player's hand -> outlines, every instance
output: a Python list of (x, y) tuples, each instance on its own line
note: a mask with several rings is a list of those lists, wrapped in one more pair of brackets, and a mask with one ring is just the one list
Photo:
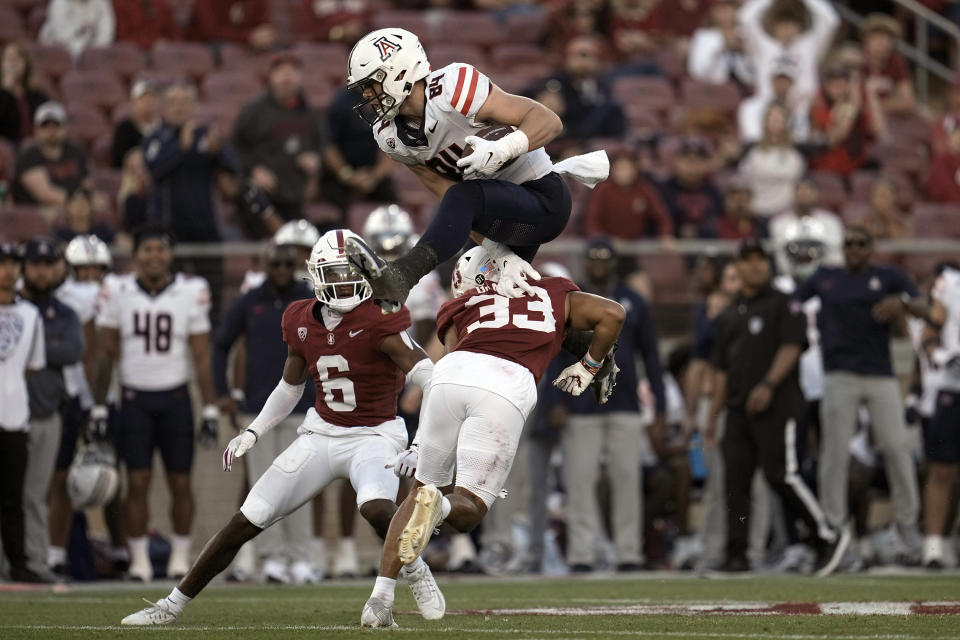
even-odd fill
[(404, 477), (413, 478), (417, 467), (419, 454), (418, 453), (418, 445), (413, 444), (405, 450), (399, 453), (385, 464), (383, 468), (392, 468), (394, 473), (399, 477)]
[(247, 429), (229, 441), (223, 455), (223, 471), (230, 471), (232, 468), (232, 464), (235, 458), (241, 457), (251, 448), (256, 444), (258, 438), (255, 432), (249, 429)]
[(764, 383), (760, 383), (751, 391), (747, 399), (746, 408), (748, 414), (758, 414), (764, 412), (769, 408), (772, 398), (772, 389), (770, 385)]
[(212, 448), (217, 444), (220, 413), (216, 405), (208, 405), (203, 408), (201, 422), (199, 432), (199, 441), (202, 447), (207, 448)]
[(553, 381), (553, 385), (563, 391), (569, 393), (574, 396), (578, 396), (588, 388), (600, 366), (588, 368), (588, 364), (582, 359), (576, 363), (565, 368), (557, 378)]
[(501, 169), (505, 163), (527, 151), (528, 141), (527, 136), (518, 130), (494, 142), (475, 136), (466, 136), (465, 145), (469, 145), (474, 149), (471, 154), (458, 160), (457, 165), (462, 170), (465, 180), (473, 177), (488, 178)]
[(505, 257), (501, 260), (499, 279), (495, 288), (497, 293), (509, 297), (517, 298), (527, 295), (533, 295), (533, 287), (527, 281), (537, 281), (541, 279), (540, 274), (526, 261), (513, 254)]
[(88, 419), (85, 434), (85, 441), (92, 442), (106, 440), (108, 432), (108, 410), (106, 406), (102, 405), (96, 405), (91, 408)]

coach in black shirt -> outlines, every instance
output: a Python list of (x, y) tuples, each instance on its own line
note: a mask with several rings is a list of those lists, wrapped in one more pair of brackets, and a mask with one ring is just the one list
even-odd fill
[(805, 520), (818, 552), (817, 575), (827, 575), (835, 569), (849, 541), (849, 532), (830, 527), (815, 497), (799, 476), (796, 452), (796, 425), (804, 410), (804, 399), (799, 385), (798, 359), (806, 344), (806, 321), (801, 309), (785, 295), (771, 288), (770, 258), (760, 243), (748, 239), (741, 247), (736, 264), (742, 279), (741, 293), (717, 319), (717, 333), (712, 359), (716, 372), (711, 420), (715, 421), (723, 408), (727, 411), (722, 447), (726, 471), (728, 539), (725, 571), (743, 571), (749, 568), (746, 558), (752, 477), (758, 464), (772, 489), (780, 496), (789, 515)]

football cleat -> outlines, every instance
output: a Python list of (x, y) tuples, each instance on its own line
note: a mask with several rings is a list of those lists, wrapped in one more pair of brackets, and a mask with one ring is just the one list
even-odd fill
[(349, 263), (369, 284), (372, 290), (372, 297), (385, 313), (394, 313), (400, 310), (410, 291), (410, 286), (405, 281), (397, 269), (378, 256), (363, 240), (356, 236), (345, 238), (344, 249)]
[(411, 564), (423, 553), (434, 530), (441, 520), (442, 501), (443, 496), (439, 489), (433, 485), (423, 485), (417, 491), (413, 511), (399, 538), (399, 556), (402, 564)]
[(323, 574), (315, 571), (312, 565), (304, 561), (295, 561), (289, 568), (289, 574), (291, 583), (296, 585), (313, 584), (319, 584), (323, 579)]
[(836, 538), (833, 542), (823, 546), (820, 550), (814, 573), (814, 577), (825, 577), (836, 571), (844, 554), (850, 543), (851, 535), (848, 526), (843, 526), (838, 529)]
[(131, 563), (127, 573), (127, 577), (132, 580), (148, 583), (152, 581), (153, 577), (153, 572), (152, 567), (147, 560), (147, 562), (139, 562), (135, 561)]
[(364, 606), (361, 616), (361, 626), (372, 628), (396, 628), (399, 626), (394, 622), (392, 607), (379, 599), (371, 597)]
[(291, 584), (291, 578), (285, 563), (282, 559), (270, 558), (264, 562), (262, 570), (265, 582), (276, 584)]
[(121, 625), (132, 626), (143, 626), (166, 625), (176, 623), (180, 615), (173, 611), (166, 599), (162, 598), (155, 603), (150, 603), (150, 600), (143, 599), (150, 605), (135, 613), (129, 615), (121, 620)]
[(443, 618), (445, 611), (445, 599), (436, 582), (431, 571), (425, 562), (421, 562), (419, 569), (413, 569), (404, 565), (399, 574), (406, 579), (412, 591), (422, 617), (427, 620), (437, 620)]

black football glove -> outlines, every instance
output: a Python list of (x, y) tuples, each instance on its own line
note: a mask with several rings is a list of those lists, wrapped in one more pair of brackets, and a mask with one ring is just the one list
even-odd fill
[(615, 354), (619, 345), (616, 342), (611, 350), (604, 359), (590, 386), (596, 400), (599, 404), (603, 404), (607, 402), (612, 394), (613, 390), (616, 385), (616, 378), (620, 370), (615, 361)]
[(200, 445), (205, 448), (211, 448), (217, 445), (218, 439), (219, 417), (220, 417), (219, 410), (215, 405), (208, 405), (203, 408), (198, 438)]

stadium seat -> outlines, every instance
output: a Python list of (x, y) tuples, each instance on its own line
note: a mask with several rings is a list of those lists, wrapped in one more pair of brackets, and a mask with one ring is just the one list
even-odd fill
[(73, 68), (73, 62), (70, 55), (67, 50), (61, 47), (30, 44), (28, 46), (33, 56), (35, 70), (42, 71), (54, 80), (58, 80)]
[(106, 167), (94, 167), (91, 171), (91, 179), (96, 190), (106, 194), (111, 203), (115, 202), (117, 193), (119, 189), (122, 179), (122, 175), (120, 170)]
[(31, 86), (47, 95), (52, 100), (61, 100), (62, 96), (59, 85), (47, 74), (44, 71), (35, 69), (32, 74), (31, 81)]
[(650, 132), (658, 132), (662, 130), (663, 126), (663, 120), (656, 111), (649, 109), (647, 106), (630, 103), (624, 106), (629, 125), (630, 132), (634, 134), (640, 134)]
[(903, 173), (891, 173), (879, 174), (873, 171), (865, 170), (854, 172), (851, 177), (851, 198), (856, 202), (868, 202), (870, 190), (874, 181), (881, 175), (895, 183), (897, 189), (898, 201), (901, 206), (908, 208), (912, 205), (916, 197), (914, 185), (910, 177)]
[(97, 48), (87, 49), (82, 53), (78, 61), (78, 68), (84, 70), (90, 70), (99, 71), (108, 70), (126, 79), (130, 79), (146, 67), (146, 58), (143, 52), (134, 44), (130, 42), (119, 42), (110, 46)]
[(418, 35), (422, 41), (427, 42), (431, 40), (431, 30), (425, 17), (425, 13), (420, 11), (406, 10), (388, 10), (389, 11), (376, 12), (371, 22), (371, 29), (377, 29), (393, 27), (397, 27), (408, 30)]
[(689, 109), (702, 108), (709, 108), (727, 113), (735, 113), (742, 98), (739, 87), (731, 83), (717, 85), (704, 83), (689, 79), (683, 83), (682, 93), (684, 105)]
[(927, 148), (912, 141), (895, 141), (890, 143), (874, 145), (873, 155), (878, 159), (884, 172), (893, 173), (905, 173), (917, 176), (925, 175), (929, 158)]
[(4, 138), (0, 138), (0, 180), (8, 180), (14, 175), (16, 160), (16, 148), (12, 143)]
[(153, 68), (167, 70), (182, 76), (188, 76), (198, 79), (213, 70), (214, 66), (213, 56), (206, 44), (181, 42), (158, 41), (154, 46), (152, 52)]
[(67, 107), (82, 106), (94, 106), (110, 111), (115, 105), (127, 100), (128, 94), (124, 85), (114, 74), (108, 71), (90, 71), (72, 70), (61, 79), (61, 89), (64, 101)]
[(870, 211), (869, 205), (862, 201), (860, 202), (849, 202), (839, 211), (842, 221), (846, 225), (856, 224), (860, 219)]
[(3, 236), (11, 240), (20, 241), (39, 235), (47, 234), (50, 230), (46, 220), (36, 207), (29, 205), (13, 205), (0, 210), (0, 227), (3, 231)]
[(658, 76), (625, 76), (615, 79), (613, 87), (613, 94), (621, 104), (641, 105), (648, 109), (658, 111), (665, 111), (674, 105), (675, 99), (673, 88), (666, 79)]
[(460, 62), (470, 64), (482, 71), (490, 71), (490, 66), (483, 52), (479, 47), (467, 44), (461, 45), (446, 43), (436, 43), (430, 45), (427, 52), (432, 68), (439, 69), (454, 62)]
[(15, 8), (7, 6), (0, 5), (0, 42), (6, 42), (17, 41), (24, 38), (25, 32), (23, 22), (21, 15)]
[(912, 216), (914, 224), (914, 232), (916, 236), (929, 238), (960, 237), (960, 211), (955, 204), (934, 203), (926, 202), (916, 202), (912, 209)]
[(234, 70), (226, 70), (222, 71), (215, 71), (205, 76), (202, 82), (201, 88), (204, 99), (210, 101), (237, 101), (246, 102), (264, 91), (264, 84), (257, 78), (244, 71)]
[(507, 31), (495, 19), (492, 14), (475, 11), (451, 11), (443, 14), (444, 19), (439, 33), (434, 33), (434, 39), (439, 41), (488, 46), (509, 42)]
[(823, 171), (816, 171), (809, 174), (820, 190), (820, 205), (825, 208), (834, 211), (840, 210), (847, 200), (847, 193), (841, 176), (835, 173)]
[(316, 109), (322, 109), (328, 106), (336, 92), (338, 88), (331, 84), (329, 78), (322, 75), (314, 74), (304, 74), (303, 80), (304, 84), (304, 89), (310, 106)]
[(74, 103), (70, 102), (68, 106), (68, 136), (86, 146), (88, 150), (92, 149), (97, 140), (105, 137), (109, 138), (111, 131), (103, 112), (99, 109), (81, 102)]
[(321, 74), (326, 76), (328, 80), (337, 84), (345, 83), (347, 72), (347, 51), (344, 47), (334, 44), (300, 42), (292, 50), (303, 62), (305, 80), (308, 76)]
[(677, 50), (672, 47), (664, 47), (655, 54), (657, 61), (665, 75), (673, 82), (679, 82), (684, 76), (686, 72), (686, 62), (683, 56)]
[(539, 65), (546, 63), (548, 57), (542, 49), (533, 44), (515, 43), (506, 43), (492, 48), (490, 54), (490, 63), (497, 69), (507, 69), (528, 64)]
[(665, 253), (658, 255), (641, 256), (640, 264), (644, 272), (648, 274), (654, 289), (654, 299), (660, 303), (686, 300), (688, 287), (687, 278), (687, 271), (683, 256), (678, 254)]
[(534, 12), (512, 13), (507, 17), (506, 31), (510, 42), (523, 42), (538, 43), (544, 34), (546, 19), (545, 12), (541, 11)]
[(382, 204), (377, 202), (357, 202), (350, 205), (347, 214), (346, 224), (349, 229), (357, 233), (361, 233), (364, 223), (371, 212)]
[(198, 123), (209, 125), (215, 125), (219, 130), (222, 140), (230, 136), (234, 122), (242, 106), (240, 101), (226, 102), (215, 101), (217, 102), (198, 103), (196, 107), (195, 118)]

